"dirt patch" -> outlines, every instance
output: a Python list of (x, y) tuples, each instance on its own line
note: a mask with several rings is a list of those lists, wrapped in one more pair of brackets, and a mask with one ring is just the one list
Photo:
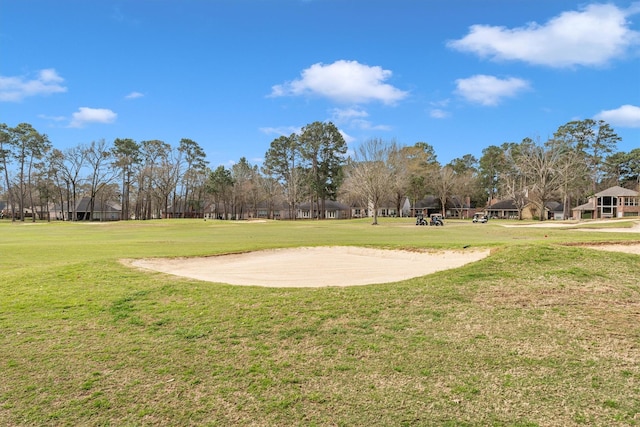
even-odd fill
[(130, 266), (206, 281), (239, 285), (277, 287), (308, 287), (351, 286), (393, 282), (421, 276), (448, 269), (456, 268), (484, 258), (490, 254), (489, 250), (444, 251), (436, 252), (420, 252), (376, 249), (357, 247), (307, 247), (303, 248), (268, 250), (238, 254), (193, 258), (151, 259), (130, 260), (124, 261)]

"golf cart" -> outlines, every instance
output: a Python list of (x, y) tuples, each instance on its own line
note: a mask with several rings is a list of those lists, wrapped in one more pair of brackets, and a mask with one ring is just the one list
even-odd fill
[(441, 214), (431, 214), (430, 218), (430, 222), (429, 225), (432, 226), (443, 226), (444, 224), (443, 218)]
[(416, 217), (416, 225), (422, 226), (426, 226), (427, 224), (427, 222), (422, 214), (417, 214)]
[(488, 216), (484, 214), (479, 213), (475, 213), (477, 214), (474, 214), (472, 222), (475, 223), (486, 223), (488, 220)]

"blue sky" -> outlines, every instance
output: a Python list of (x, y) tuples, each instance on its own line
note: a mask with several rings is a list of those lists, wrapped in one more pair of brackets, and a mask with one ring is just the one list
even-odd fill
[(273, 139), (289, 134), (314, 121), (334, 121), (352, 148), (373, 137), (408, 145), (421, 141), (433, 145), (441, 164), (469, 153), (479, 158), (484, 147), (530, 138), (543, 141), (568, 120), (605, 119), (623, 139), (617, 148), (624, 152), (640, 146), (640, 1), (598, 3), (557, 0), (122, 0), (0, 0), (0, 122), (13, 126), (25, 121), (47, 135), (58, 149), (105, 139), (131, 138), (137, 141), (159, 139), (176, 146), (182, 137), (197, 141), (205, 150), (211, 166), (232, 164), (244, 156), (253, 164), (259, 164)]

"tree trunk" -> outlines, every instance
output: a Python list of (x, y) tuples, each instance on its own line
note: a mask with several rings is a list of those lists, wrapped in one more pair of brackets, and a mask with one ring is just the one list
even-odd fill
[(378, 225), (378, 205), (376, 204), (374, 204), (373, 209), (373, 220), (372, 225)]

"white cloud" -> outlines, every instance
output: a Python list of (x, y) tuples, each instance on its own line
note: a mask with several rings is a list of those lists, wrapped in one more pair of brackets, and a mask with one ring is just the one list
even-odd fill
[(338, 102), (359, 104), (375, 101), (379, 101), (385, 104), (393, 104), (405, 98), (408, 93), (385, 83), (392, 75), (391, 70), (385, 70), (378, 66), (369, 66), (353, 61), (340, 60), (328, 65), (317, 63), (302, 71), (300, 79), (273, 86), (271, 96), (291, 96), (314, 95), (325, 97)]
[(514, 78), (500, 79), (494, 76), (484, 75), (476, 75), (469, 78), (456, 80), (456, 92), (470, 102), (488, 106), (494, 106), (499, 104), (503, 98), (510, 97), (514, 97), (521, 92), (530, 88), (530, 84), (525, 80)]
[(347, 144), (350, 144), (357, 140), (352, 136), (343, 131), (344, 130), (339, 129), (339, 133), (340, 133)]
[(332, 121), (336, 123), (341, 123), (350, 121), (356, 119), (360, 119), (370, 116), (365, 110), (356, 108), (348, 108), (344, 109), (338, 108), (332, 109)]
[(431, 108), (429, 111), (429, 117), (437, 119), (442, 119), (450, 117), (451, 113), (445, 109), (450, 104), (450, 99), (444, 99), (430, 102)]
[(605, 110), (595, 115), (595, 120), (602, 120), (614, 126), (633, 128), (640, 128), (640, 107), (627, 104), (613, 110)]
[(450, 117), (450, 113), (444, 110), (436, 108), (432, 109), (431, 109), (429, 113), (430, 117), (437, 119), (442, 119)]
[(144, 94), (136, 91), (135, 91), (125, 96), (125, 99), (135, 99), (139, 98), (144, 97)]
[(389, 131), (391, 126), (383, 125), (374, 125), (371, 121), (364, 119), (370, 116), (368, 112), (362, 109), (356, 108), (348, 108), (344, 109), (336, 108), (332, 110), (332, 116), (331, 121), (338, 125), (365, 130)]
[(59, 122), (67, 120), (67, 117), (63, 116), (50, 116), (42, 114), (38, 115), (39, 118), (50, 121)]
[(102, 123), (106, 124), (113, 123), (117, 117), (116, 113), (108, 109), (99, 109), (84, 107), (80, 107), (78, 111), (72, 114), (72, 118), (69, 127), (76, 128), (80, 128), (89, 123)]
[(283, 127), (263, 127), (259, 129), (262, 133), (264, 133), (268, 135), (273, 134), (280, 136), (289, 136), (292, 134), (299, 134), (301, 131), (301, 127), (287, 126)]
[(621, 9), (612, 4), (591, 4), (580, 10), (564, 12), (541, 25), (534, 22), (524, 26), (511, 29), (499, 26), (472, 25), (468, 35), (458, 40), (450, 41), (447, 46), (461, 51), (473, 53), (481, 57), (499, 60), (515, 60), (533, 64), (553, 67), (588, 66), (601, 66), (616, 58), (623, 56), (629, 47), (640, 45), (640, 33), (629, 28), (629, 23), (626, 18), (638, 12), (639, 8)]
[(363, 130), (374, 131), (388, 131), (393, 130), (391, 126), (382, 124), (374, 125), (371, 121), (365, 120), (354, 120), (350, 123), (350, 127), (351, 127)]
[(56, 93), (66, 92), (67, 88), (62, 85), (64, 79), (58, 75), (54, 69), (44, 69), (38, 72), (36, 78), (28, 79), (22, 76), (12, 77), (8, 77), (0, 76), (0, 101), (11, 102), (18, 102), (27, 97), (45, 95)]

